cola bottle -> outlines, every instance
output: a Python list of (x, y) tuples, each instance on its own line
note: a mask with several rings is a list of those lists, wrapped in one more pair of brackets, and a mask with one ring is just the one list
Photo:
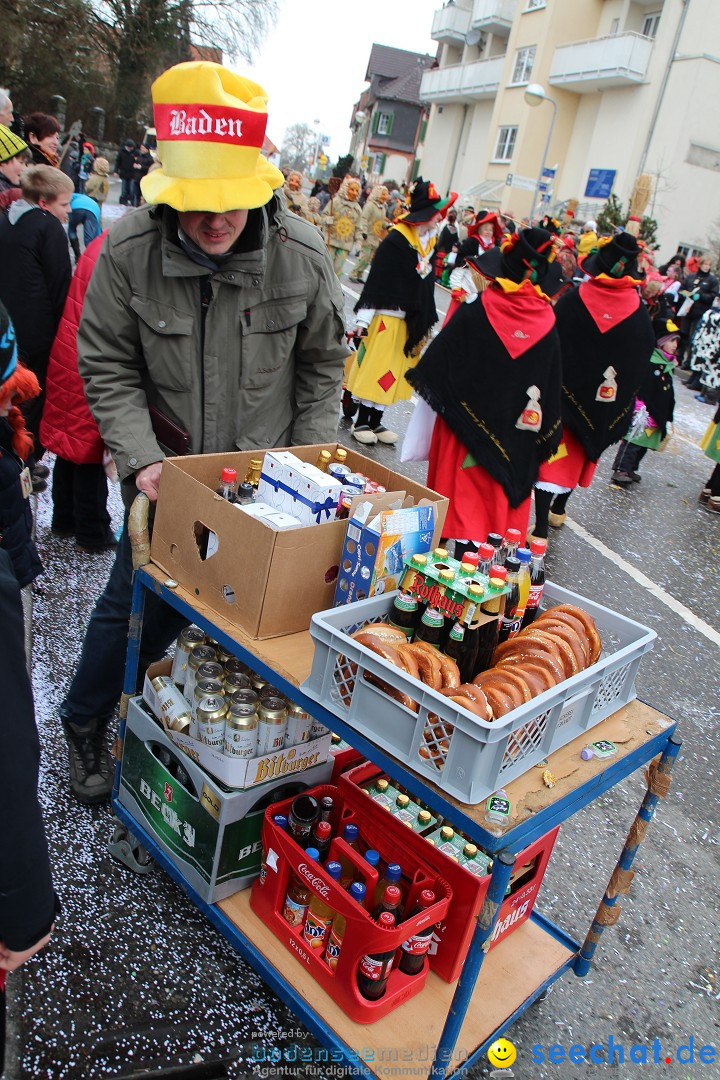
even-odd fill
[[(402, 943), (399, 969), (405, 974), (414, 976), (420, 973), (423, 969), (425, 957), (429, 949), (434, 928), (433, 923), (429, 923)], [(430, 890), (422, 890), (409, 917), (419, 915), (435, 903), (435, 894)]]
[[(384, 995), (396, 950), (393, 946), (392, 948), (385, 951), (365, 955), (360, 962), (357, 974), (357, 985), (362, 996), (368, 1000), (377, 1000)], [(387, 930), (393, 929), (396, 921), (394, 913), (387, 911), (382, 911), (377, 919), (378, 925)]]

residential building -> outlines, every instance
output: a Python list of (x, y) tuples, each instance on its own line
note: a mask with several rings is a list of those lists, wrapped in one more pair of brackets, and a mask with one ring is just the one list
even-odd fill
[(436, 57), (381, 45), (373, 44), (365, 77), (370, 84), (354, 107), (351, 124), (352, 134), (350, 152), (372, 183), (392, 178), (400, 184), (411, 178), (416, 160), (418, 145), (424, 133), (426, 110), (420, 100), (419, 93), (423, 74), (437, 62)]
[[(568, 199), (578, 200), (577, 219), (595, 218), (611, 189), (627, 208), (638, 176), (648, 174), (650, 193), (645, 213), (658, 219), (661, 253), (671, 255), (678, 246), (691, 250), (708, 249), (708, 236), (720, 232), (720, 118), (711, 103), (720, 99), (720, 4), (715, 0), (453, 0), (435, 13), (431, 34), (441, 47), (439, 67), (424, 73), (419, 96), (431, 108), (427, 131), (421, 150), (420, 169), (443, 190), (459, 190), (461, 203), (497, 207), (520, 218), (528, 215), (535, 201), (535, 213), (559, 209)], [(548, 100), (535, 96), (536, 108), (527, 103), (528, 85), (539, 84)]]

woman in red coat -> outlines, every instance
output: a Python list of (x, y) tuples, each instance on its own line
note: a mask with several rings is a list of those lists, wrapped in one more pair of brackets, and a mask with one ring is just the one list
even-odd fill
[(93, 554), (116, 547), (117, 543), (110, 528), (110, 516), (107, 510), (107, 480), (103, 464), (104, 444), (86, 401), (82, 379), (78, 373), (76, 337), (86, 290), (104, 239), (105, 232), (87, 246), (76, 267), (50, 355), (46, 386), (46, 399), (40, 431), (42, 444), (57, 455), (53, 473), (52, 495), (53, 503), (52, 532), (59, 536), (75, 536), (78, 550)]

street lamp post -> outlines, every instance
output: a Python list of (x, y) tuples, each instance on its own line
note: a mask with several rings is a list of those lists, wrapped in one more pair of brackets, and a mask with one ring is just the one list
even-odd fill
[(524, 100), (530, 107), (535, 107), (546, 101), (553, 105), (553, 113), (548, 133), (537, 183), (535, 187), (529, 217), (531, 226), (544, 173), (557, 112), (557, 102), (546, 94), (541, 84), (529, 84), (526, 88), (524, 94)]

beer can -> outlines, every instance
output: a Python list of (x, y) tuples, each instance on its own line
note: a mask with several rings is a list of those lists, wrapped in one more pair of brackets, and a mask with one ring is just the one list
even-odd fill
[(309, 741), (312, 718), (303, 707), (295, 703), (289, 703), (287, 711), (286, 730), (284, 744), (285, 748)]
[(271, 697), (280, 699), (287, 708), (287, 701), (282, 693), (270, 684), (266, 683), (258, 692), (258, 697), (261, 702), (266, 698)]
[(233, 655), (225, 649), (219, 644), (216, 649), (217, 657), (218, 662), (224, 665), (230, 660), (234, 659)]
[(215, 649), (207, 644), (196, 645), (188, 660), (184, 690), (188, 701), (192, 702), (197, 672), (201, 664), (210, 661), (215, 661), (216, 657)]
[(248, 674), (248, 669), (247, 665), (237, 658), (231, 655), (224, 663), (224, 668), (225, 676), (228, 676), (237, 674), (247, 678)]
[(329, 729), (314, 717), (311, 718), (310, 737), (310, 741), (321, 737), (325, 735), (329, 732)]
[(340, 463), (331, 463), (327, 469), (328, 474), (344, 483), (348, 475), (350, 475), (351, 471), (349, 467)]
[(226, 717), (224, 741), (224, 754), (230, 757), (241, 758), (252, 758), (256, 755), (258, 734), (258, 717), (253, 704), (232, 704), (229, 709)]
[(277, 697), (266, 697), (260, 701), (258, 709), (258, 742), (257, 751), (258, 755), (269, 753), (282, 749), (284, 745), (287, 711), (284, 699)]
[(223, 684), (227, 692), (236, 689), (252, 689), (249, 677), (244, 673), (226, 673), (224, 677)]
[(259, 695), (263, 688), (270, 685), (269, 684), (266, 679), (253, 671), (249, 671), (248, 674), (252, 689)]
[(182, 630), (177, 640), (171, 673), (171, 677), (178, 687), (183, 688), (185, 683), (189, 656), (195, 647), (205, 642), (205, 634), (198, 627), (190, 626)]
[(345, 479), (345, 484), (350, 486), (357, 487), (361, 493), (364, 489), (368, 479), (362, 474), (349, 473)]
[(229, 705), (237, 703), (240, 704), (250, 704), (256, 709), (259, 702), (258, 696), (251, 688), (237, 688), (229, 689), (225, 683), (224, 691), (224, 695)]
[(150, 680), (156, 695), (156, 716), (170, 729), (181, 732), (186, 733), (193, 723), (189, 705), (180, 690), (176, 685), (171, 676), (159, 676)]
[(197, 720), (197, 706), (204, 697), (211, 696), (223, 697), (223, 685), (219, 679), (201, 678), (197, 678), (193, 695), (193, 701), (191, 704), (191, 713), (194, 720)]
[(217, 695), (209, 695), (201, 700), (197, 707), (197, 727), (200, 741), (209, 746), (222, 749), (224, 741), (225, 720), (227, 708), (224, 699)]
[(196, 685), (201, 678), (214, 680), (222, 682), (224, 677), (224, 669), (222, 665), (216, 661), (204, 661), (198, 668), (196, 674)]

